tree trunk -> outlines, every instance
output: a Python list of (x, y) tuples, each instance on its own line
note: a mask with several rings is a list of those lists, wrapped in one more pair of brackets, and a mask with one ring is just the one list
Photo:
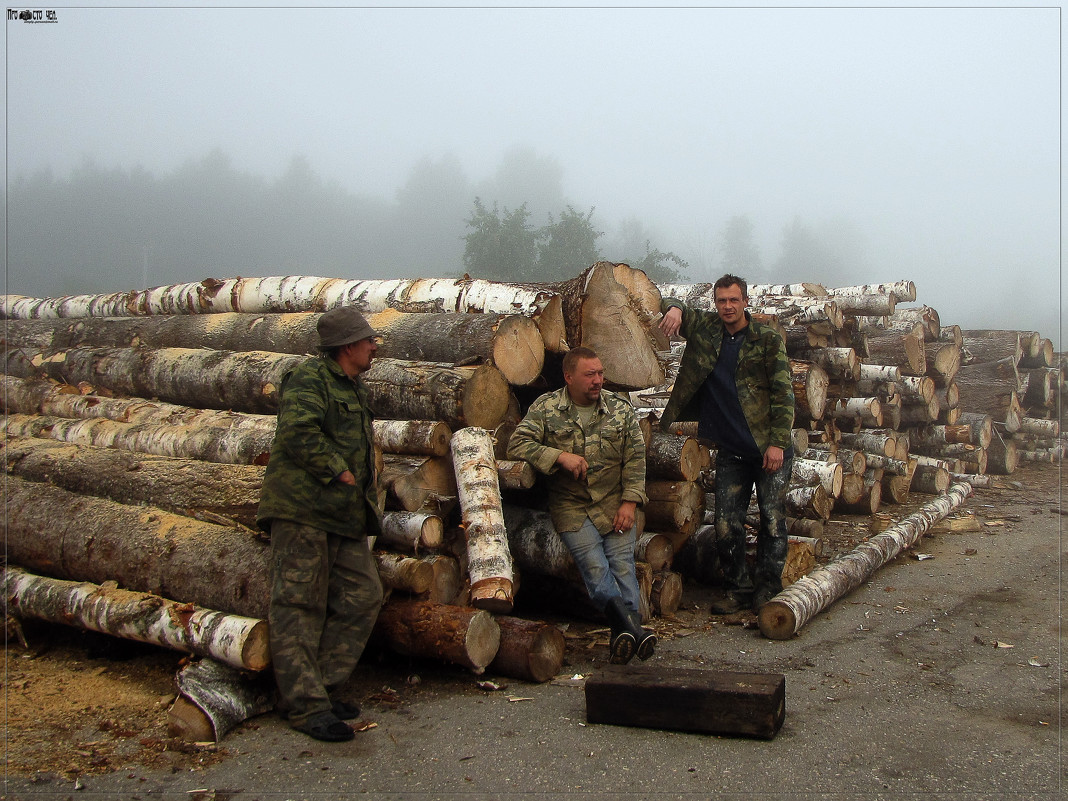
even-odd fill
[(565, 639), (559, 628), (547, 623), (506, 616), (497, 616), (496, 621), (500, 628), (500, 647), (489, 667), (489, 672), (536, 683), (542, 683), (556, 676), (562, 668), (566, 649)]
[(817, 421), (823, 418), (827, 402), (827, 393), (829, 378), (826, 372), (816, 364), (795, 360), (790, 360), (790, 364), (795, 401), (795, 407), (799, 418)]
[(57, 578), (101, 584), (111, 580), (128, 589), (179, 599), (207, 608), (255, 618), (266, 619), (269, 595), (269, 547), (244, 531), (199, 521), (149, 507), (132, 507), (106, 500), (79, 495), (54, 487), (8, 477), (5, 498), (6, 512), (3, 524), (10, 564)]
[(432, 587), (434, 577), (431, 565), (416, 558), (382, 551), (375, 551), (374, 556), (380, 577), (384, 586), (412, 595), (418, 595), (429, 592)]
[(217, 522), (229, 521), (254, 529), (264, 471), (264, 467), (249, 465), (228, 465), (134, 453), (108, 448), (67, 444), (50, 440), (12, 437), (0, 441), (0, 454), (7, 472), (22, 479), (50, 484), (73, 493), (94, 496), (133, 506), (140, 505), (154, 506), (176, 514)]
[(410, 362), (388, 359), (376, 359), (361, 378), (368, 391), (370, 405), (375, 417), (397, 419), (442, 421), (454, 431), (467, 426), (493, 429), (503, 421), (508, 413), (511, 394), (508, 383), (498, 369), (489, 364), (476, 367), (455, 367), (439, 363)]
[(875, 427), (881, 427), (883, 423), (882, 409), (878, 398), (870, 397), (866, 398), (840, 398), (834, 403), (833, 416), (837, 421), (846, 421), (858, 426)]
[(921, 375), (926, 374), (926, 364), (924, 340), (921, 336), (891, 332), (877, 336), (869, 333), (868, 340), (868, 361), (875, 364), (894, 366), (898, 367), (902, 374)]
[(962, 366), (954, 379), (960, 395), (960, 406), (971, 412), (989, 414), (995, 422), (1003, 422), (1010, 433), (1018, 429), (1022, 408), (1018, 395), (1020, 381), (1015, 362), (1010, 358), (1004, 358), (996, 362), (989, 362)]
[(273, 679), (260, 673), (250, 678), (248, 674), (208, 657), (185, 665), (174, 678), (180, 694), (168, 712), (168, 733), (190, 742), (220, 742), (227, 733), (249, 718), (270, 711), (274, 705), (276, 696)]
[(868, 431), (862, 431), (855, 433), (842, 435), (841, 444), (870, 454), (880, 454), (887, 457), (895, 457), (896, 451), (896, 438), (885, 434)]
[(876, 479), (869, 470), (864, 475), (850, 474), (844, 476), (841, 494), (834, 502), (834, 511), (850, 514), (872, 515), (877, 512), (881, 503), (881, 471)]
[(504, 512), (510, 548), (516, 564), (524, 576), (529, 573), (554, 577), (582, 586), (582, 580), (569, 550), (554, 528), (547, 512), (506, 504)]
[(696, 481), (706, 464), (707, 449), (695, 439), (656, 431), (652, 433), (651, 438), (648, 442), (646, 475), (650, 477), (669, 480)]
[(80, 420), (46, 416), (17, 414), (4, 417), (3, 430), (9, 435), (48, 438), (67, 443), (117, 449), (153, 455), (192, 459), (226, 464), (265, 465), (268, 460), (274, 433), (264, 430), (247, 432), (239, 429), (221, 428), (210, 425), (170, 425), (126, 424), (102, 418)]
[(914, 302), (916, 298), (916, 287), (912, 281), (904, 280), (895, 282), (833, 288), (829, 290), (829, 294), (837, 299), (842, 296), (855, 295), (882, 294), (892, 296), (896, 302)]
[(682, 577), (677, 573), (667, 570), (653, 571), (650, 598), (651, 615), (659, 617), (673, 617), (681, 605), (683, 590)]
[(973, 487), (965, 484), (954, 484), (946, 495), (939, 497), (883, 532), (873, 536), (849, 553), (816, 570), (784, 590), (760, 609), (759, 624), (763, 634), (772, 639), (786, 639), (798, 632), (803, 625), (832, 603), (863, 583), (878, 569), (893, 559), (904, 550), (913, 547), (933, 524), (947, 515), (973, 493)]
[(961, 365), (961, 348), (954, 343), (935, 343), (924, 346), (927, 365), (927, 375), (934, 381), (937, 386), (946, 386), (955, 376)]
[(970, 426), (970, 442), (980, 447), (989, 447), (993, 431), (993, 420), (990, 415), (974, 412), (964, 412), (959, 416), (958, 424)]
[(81, 628), (215, 659), (237, 668), (256, 671), (262, 670), (271, 664), (266, 621), (228, 614), (170, 600), (148, 593), (129, 591), (105, 584), (59, 580), (33, 574), (9, 564), (4, 571), (3, 584), (9, 612), (24, 619), (29, 617)]
[(646, 532), (636, 539), (635, 550), (635, 560), (647, 563), (654, 573), (671, 568), (674, 551), (671, 539), (660, 533)]
[(950, 485), (950, 473), (948, 469), (939, 466), (919, 464), (916, 469), (910, 487), (912, 491), (925, 494), (940, 495), (946, 492)]
[(423, 658), (439, 659), (465, 667), (477, 674), (482, 674), (495, 657), (501, 641), (500, 627), (492, 615), (486, 610), (432, 603), (427, 601), (392, 599), (383, 606), (376, 623), (375, 633), (383, 638), (394, 651), (405, 655)]
[(785, 506), (789, 516), (826, 521), (830, 518), (833, 502), (820, 484), (810, 487), (802, 487), (789, 490), (786, 495)]
[(663, 384), (665, 377), (663, 368), (657, 358), (651, 329), (655, 328), (628, 291), (615, 277), (616, 265), (599, 261), (578, 278), (560, 285), (570, 342), (592, 348), (598, 354), (605, 370), (605, 380), (613, 386), (628, 390), (642, 389)]
[(1017, 365), (1025, 353), (1020, 331), (990, 330), (962, 330), (963, 341), (962, 364), (967, 365), (988, 362), (996, 362), (1007, 358)]
[[(203, 409), (225, 409), (271, 415), (277, 411), (278, 391), (283, 375), (301, 363), (306, 357), (257, 351), (239, 352), (181, 348), (152, 349), (138, 348), (78, 348), (57, 351), (43, 351), (26, 354), (38, 373), (71, 385), (81, 382), (122, 395), (161, 400)], [(8, 374), (32, 377), (9, 369)]]
[(985, 451), (987, 458), (985, 469), (977, 471), (980, 475), (987, 472), (994, 474), (1005, 475), (1013, 473), (1017, 469), (1019, 461), (1019, 455), (1016, 442), (996, 432), (992, 437), (990, 445)]
[(646, 525), (653, 530), (665, 532), (665, 530), (692, 534), (700, 524), (703, 516), (705, 499), (703, 490), (697, 482), (653, 480), (647, 482), (646, 489), (649, 500), (644, 506)]
[(821, 484), (830, 498), (838, 498), (842, 488), (843, 472), (842, 465), (836, 462), (828, 463), (800, 458), (795, 458), (792, 463), (791, 476), (792, 481), (806, 485)]
[(458, 559), (444, 554), (429, 554), (418, 558), (423, 562), (431, 567), (432, 581), (430, 589), (420, 599), (435, 603), (456, 604), (463, 583), (461, 579), (461, 569)]
[(384, 468), (378, 481), (386, 490), (386, 506), (392, 510), (414, 512), (425, 511), (428, 503), (457, 495), (457, 487), (451, 457), (423, 457), (388, 454), (384, 456)]
[(382, 533), (377, 537), (376, 546), (394, 549), (407, 553), (417, 554), (422, 550), (436, 550), (443, 546), (444, 523), (441, 517), (421, 512), (405, 512), (386, 512), (383, 516)]
[[(1017, 434), (1030, 434), (1048, 438), (1055, 438), (1059, 436), (1060, 432), (1059, 420), (1052, 420), (1038, 419), (1030, 417), (1025, 417), (1021, 419)], [(984, 416), (987, 421), (990, 421), (990, 417)], [(992, 421), (990, 428), (992, 432)]]
[(452, 430), (445, 423), (434, 420), (384, 420), (373, 421), (374, 441), (385, 453), (414, 455), (441, 456), (448, 456)]
[(467, 540), (468, 571), (471, 582), (471, 605), (504, 615), (512, 610), (513, 603), (513, 567), (504, 515), (491, 434), (484, 429), (469, 426), (453, 434), (451, 446), (465, 533)]
[(850, 381), (857, 381), (860, 377), (860, 361), (855, 350), (850, 347), (822, 347), (810, 349), (798, 349), (796, 353), (790, 353), (791, 358), (806, 360), (820, 366), (827, 374), (829, 378)]

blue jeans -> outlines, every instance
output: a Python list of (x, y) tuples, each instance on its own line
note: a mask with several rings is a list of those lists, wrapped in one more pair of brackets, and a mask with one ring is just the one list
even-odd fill
[(588, 517), (578, 531), (560, 532), (561, 538), (569, 549), (582, 577), (590, 597), (599, 609), (604, 609), (612, 598), (621, 597), (628, 608), (637, 613), (640, 609), (640, 598), (635, 566), (634, 550), (636, 539), (636, 526), (621, 534), (613, 531), (606, 535), (600, 533)]
[[(715, 484), (715, 525), (718, 555), (725, 589), (741, 595), (751, 595), (755, 591), (782, 591), (781, 576), (787, 555), (788, 545), (784, 503), (791, 473), (793, 450), (788, 448), (781, 467), (772, 474), (764, 470), (760, 459), (745, 458), (723, 453), (717, 454)], [(744, 523), (755, 485), (760, 515), (757, 543), (757, 557), (752, 577), (747, 566)]]

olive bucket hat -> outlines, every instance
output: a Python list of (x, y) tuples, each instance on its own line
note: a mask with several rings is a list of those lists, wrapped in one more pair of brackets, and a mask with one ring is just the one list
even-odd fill
[(377, 335), (363, 316), (354, 306), (344, 306), (332, 309), (322, 314), (317, 323), (317, 329), (320, 341), (318, 346), (320, 350), (327, 350), (356, 342), (363, 339)]

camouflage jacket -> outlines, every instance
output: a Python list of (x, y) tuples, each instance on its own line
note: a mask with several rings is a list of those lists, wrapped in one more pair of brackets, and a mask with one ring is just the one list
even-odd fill
[[(377, 506), (373, 456), (373, 427), (365, 390), (359, 382), (348, 377), (334, 360), (323, 355), (307, 360), (286, 374), (282, 382), (276, 433), (262, 488), (257, 520), (261, 528), (268, 529), (270, 519), (280, 518), (322, 529), (341, 536), (354, 537), (379, 534), (381, 510)], [(357, 482), (355, 487), (334, 480), (347, 469), (351, 471)]]
[[(549, 511), (556, 531), (574, 531), (581, 527), (588, 515), (601, 533), (610, 532), (619, 505), (624, 501), (646, 503), (645, 480), (646, 464), (645, 443), (633, 409), (628, 402), (607, 391), (602, 391), (597, 411), (592, 420), (583, 428), (566, 387), (543, 395), (534, 402), (509, 439), (508, 458), (525, 460), (540, 472), (549, 476)], [(586, 481), (578, 481), (555, 462), (562, 451), (584, 456), (588, 464)]]
[[(794, 396), (790, 369), (784, 341), (776, 331), (751, 319), (749, 313), (745, 312), (749, 325), (740, 351), (735, 379), (741, 408), (756, 443), (762, 453), (770, 446), (777, 446), (785, 450), (791, 445), (791, 430), (794, 420)], [(699, 420), (699, 389), (715, 367), (722, 344), (725, 328), (717, 313), (693, 309), (672, 298), (664, 298), (661, 309), (665, 313), (672, 307), (680, 308), (683, 314), (680, 333), (687, 341), (679, 371), (660, 424), (665, 427), (678, 420)]]

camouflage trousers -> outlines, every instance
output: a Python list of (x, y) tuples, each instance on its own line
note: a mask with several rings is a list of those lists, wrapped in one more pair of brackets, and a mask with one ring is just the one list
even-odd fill
[(342, 537), (313, 527), (276, 519), (271, 524), (272, 587), (269, 614), (270, 650), (282, 708), (288, 709), (290, 724), (301, 725), (314, 715), (331, 709), (330, 691), (344, 683), (350, 676), (365, 648), (383, 601), (383, 589), (367, 540)]
[[(755, 592), (777, 594), (782, 588), (781, 577), (787, 555), (788, 544), (786, 524), (785, 499), (791, 473), (793, 453), (792, 449), (785, 451), (783, 465), (772, 474), (765, 471), (760, 460), (722, 453), (716, 455), (715, 522), (717, 549), (724, 590), (741, 595), (751, 595)], [(757, 545), (757, 558), (751, 575), (747, 564), (744, 523), (755, 485), (760, 516)]]

